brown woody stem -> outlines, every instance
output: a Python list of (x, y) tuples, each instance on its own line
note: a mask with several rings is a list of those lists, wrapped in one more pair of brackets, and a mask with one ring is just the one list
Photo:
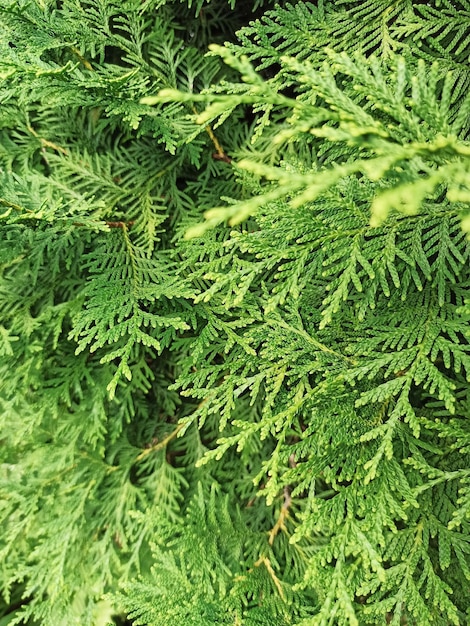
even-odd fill
[[(205, 130), (209, 136), (216, 150), (216, 151), (213, 155), (214, 159), (223, 161), (229, 163), (231, 162), (231, 158), (226, 154), (221, 145), (219, 141), (213, 131), (210, 125), (205, 125)], [(195, 106), (193, 106), (192, 109), (195, 114), (199, 114)]]
[(173, 431), (166, 437), (161, 441), (150, 447), (145, 449), (139, 454), (135, 460), (135, 462), (139, 462), (147, 456), (152, 453), (166, 448), (169, 443), (175, 438), (183, 427), (183, 424), (178, 424), (174, 431)]
[(281, 509), (278, 520), (275, 525), (272, 529), (269, 534), (269, 545), (273, 545), (274, 540), (280, 530), (286, 532), (285, 521), (289, 515), (289, 508), (292, 502), (292, 500), (289, 489), (287, 486), (284, 489), (284, 502)]

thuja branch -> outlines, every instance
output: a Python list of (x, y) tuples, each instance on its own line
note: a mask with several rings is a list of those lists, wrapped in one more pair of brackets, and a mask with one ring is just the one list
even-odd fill
[(289, 489), (286, 485), (284, 488), (284, 500), (277, 522), (269, 533), (269, 545), (273, 545), (275, 538), (281, 529), (285, 533), (287, 530), (285, 525), (285, 521), (289, 515), (289, 509), (292, 503), (292, 500)]
[(255, 563), (255, 567), (260, 567), (258, 566), (264, 565), (267, 571), (274, 583), (277, 589), (282, 600), (286, 600), (282, 587), (281, 582), (276, 575), (272, 566), (269, 558), (265, 556), (261, 556)]
[(317, 340), (304, 330), (296, 328), (287, 323), (278, 317), (277, 316), (274, 320), (266, 319), (266, 323), (275, 327), (277, 326), (294, 333), (301, 337), (308, 343), (314, 346), (318, 350), (335, 356), (347, 362), (351, 365), (357, 365), (355, 360), (340, 353)]
[[(205, 125), (205, 130), (209, 136), (216, 150), (216, 152), (212, 155), (214, 159), (226, 162), (227, 163), (231, 163), (232, 159), (226, 154), (220, 143), (218, 139), (214, 133), (212, 127), (209, 125)], [(192, 108), (193, 112), (197, 115), (199, 113), (194, 105)]]
[(127, 222), (119, 221), (106, 221), (105, 224), (110, 228), (119, 228), (124, 229), (128, 228), (134, 224), (135, 222), (132, 220)]
[[(118, 229), (126, 230), (132, 226), (135, 222), (134, 220), (126, 221), (104, 221), (104, 224), (109, 228), (115, 228), (113, 229), (120, 228)], [(73, 225), (77, 227), (85, 227), (90, 225), (80, 222), (74, 222)]]
[(48, 148), (52, 149), (64, 155), (64, 156), (68, 156), (68, 152), (60, 146), (42, 137), (30, 126), (27, 126), (28, 130), (35, 138), (39, 140), (43, 149)]
[(87, 70), (94, 71), (92, 66), (88, 60), (83, 57), (79, 50), (75, 46), (71, 46), (70, 49), (73, 53), (80, 61), (84, 66)]
[(135, 460), (135, 462), (139, 462), (147, 456), (162, 449), (166, 448), (169, 443), (176, 437), (183, 427), (181, 422), (170, 434), (161, 441), (156, 443), (150, 447), (145, 449), (139, 454)]
[(33, 212), (17, 204), (11, 202), (3, 198), (0, 198), (0, 205), (2, 205), (20, 211), (22, 211)]

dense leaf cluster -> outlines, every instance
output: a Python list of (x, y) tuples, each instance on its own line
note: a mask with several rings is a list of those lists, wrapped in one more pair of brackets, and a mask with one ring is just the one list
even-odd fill
[(470, 548), (470, 187), (470, 3), (466, 0), (332, 1), (281, 3), (214, 0), (0, 0), (0, 546), (0, 625), (101, 626), (128, 624), (146, 626), (378, 626), (469, 624)]

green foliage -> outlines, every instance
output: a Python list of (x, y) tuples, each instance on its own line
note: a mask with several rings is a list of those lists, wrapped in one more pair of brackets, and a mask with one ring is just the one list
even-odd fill
[(234, 1), (100, 0), (0, 0), (0, 421), (0, 585), (0, 624), (106, 626), (112, 624), (272, 626), (463, 625), (469, 623), (470, 547), (470, 142), (469, 3), (465, 0), (280, 3)]

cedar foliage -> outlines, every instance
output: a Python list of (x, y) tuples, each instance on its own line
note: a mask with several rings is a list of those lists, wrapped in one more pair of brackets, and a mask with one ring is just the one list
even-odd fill
[(213, 0), (0, 0), (0, 240), (0, 404), (1, 408), (0, 537), (1, 625), (100, 626), (112, 624), (193, 626), (462, 625), (470, 623), (470, 277), (469, 273), (470, 189), (470, 3), (466, 0), (332, 1), (280, 3)]

